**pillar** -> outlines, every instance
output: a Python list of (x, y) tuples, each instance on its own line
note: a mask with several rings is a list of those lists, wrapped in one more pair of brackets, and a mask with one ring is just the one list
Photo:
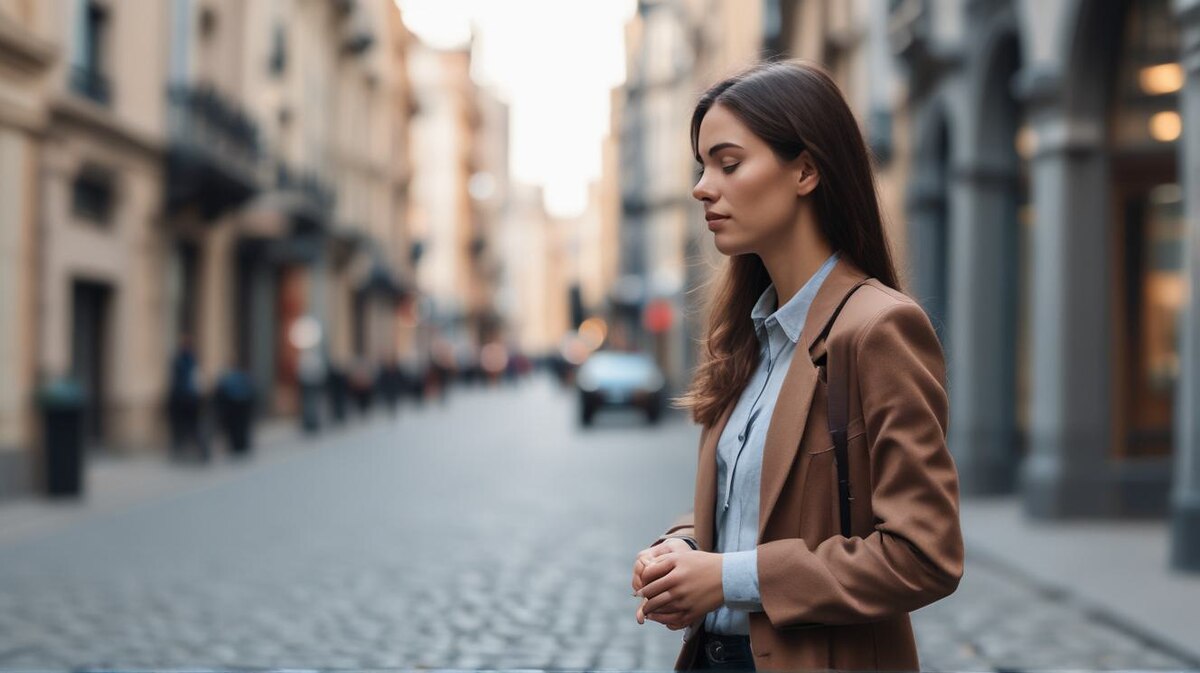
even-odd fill
[(1171, 564), (1175, 569), (1200, 572), (1200, 419), (1196, 418), (1200, 410), (1200, 124), (1200, 0), (1176, 0), (1175, 7), (1181, 29), (1182, 63), (1186, 73), (1184, 86), (1180, 94), (1180, 111), (1185, 130), (1180, 141), (1181, 171), (1185, 213), (1186, 245), (1184, 268), (1190, 291), (1181, 316), (1181, 367), (1175, 414), (1174, 481), (1171, 496)]
[(1108, 468), (1112, 446), (1111, 353), (1109, 301), (1110, 254), (1107, 199), (1096, 196), (1106, 194), (1107, 178), (1103, 124), (1069, 117), (1061, 95), (1061, 73), (1033, 65), (1017, 76), (1037, 144), (1030, 165), (1035, 222), (1032, 244), (1031, 321), (1031, 376), (1029, 452), (1018, 476), (1027, 514), (1040, 519), (1116, 515), (1121, 509), (1119, 494)]

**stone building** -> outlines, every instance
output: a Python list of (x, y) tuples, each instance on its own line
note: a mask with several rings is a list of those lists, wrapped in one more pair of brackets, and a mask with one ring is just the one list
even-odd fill
[[(695, 340), (703, 328), (703, 294), (695, 291), (711, 276), (716, 259), (704, 225), (702, 206), (691, 197), (695, 163), (690, 150), (689, 122), (696, 100), (706, 87), (759, 56), (763, 30), (761, 5), (720, 0), (641, 0), (626, 32), (627, 78), (621, 92), (620, 127), (620, 159), (616, 166), (620, 179), (620, 276), (613, 299), (614, 322), (633, 335), (640, 347), (653, 353), (666, 374), (670, 393), (686, 388), (697, 353)], [(662, 331), (646, 331), (642, 316), (650, 308), (671, 318)]]
[(498, 273), (496, 252), (490, 244), (492, 224), (504, 209), (506, 147), (495, 145), (497, 135), (507, 139), (507, 115), (496, 101), (489, 101), (470, 76), (472, 46), (441, 49), (414, 40), (409, 52), (412, 87), (419, 112), (412, 122), (413, 155), (421, 157), (419, 170), (414, 173), (410, 210), (413, 235), (421, 251), (415, 277), (426, 299), (427, 328), (454, 345), (463, 366), (474, 366), (483, 337), (497, 326), (492, 288)]
[(27, 489), (30, 479), (30, 446), (35, 435), (32, 401), (27, 394), (33, 389), (37, 374), (38, 309), (35, 294), (40, 266), (36, 257), (39, 233), (42, 144), (49, 124), (49, 90), (61, 51), (58, 44), (34, 31), (43, 20), (33, 1), (6, 0), (0, 3), (0, 98), (0, 497)]
[(306, 0), (123, 2), (111, 0), (4, 1), (0, 5), (0, 237), (0, 495), (20, 491), (31, 485), (40, 441), (34, 399), (39, 386), (64, 376), (81, 382), (87, 399), (84, 416), (87, 445), (109, 451), (161, 449), (165, 442), (165, 404), (169, 361), (182, 335), (189, 335), (199, 358), (201, 388), (208, 393), (218, 376), (234, 367), (251, 373), (268, 414), (294, 410), (296, 350), (287, 335), (295, 319), (309, 314), (322, 323), (326, 359), (393, 353), (403, 328), (395, 319), (395, 302), (410, 292), (409, 243), (407, 232), (408, 122), (407, 36), (394, 3), (383, 0), (312, 2)]
[[(1176, 564), (1200, 568), (1200, 433), (1195, 422), (1200, 384), (1200, 313), (1196, 309), (1197, 258), (1200, 148), (1186, 127), (1200, 118), (1200, 3), (1163, 0), (1060, 0), (1055, 2), (902, 0), (888, 3), (783, 0), (767, 3), (789, 33), (783, 52), (825, 61), (847, 92), (877, 149), (890, 124), (894, 153), (883, 153), (881, 174), (896, 196), (905, 184), (901, 227), (910, 292), (921, 301), (939, 328), (947, 355), (953, 420), (949, 435), (966, 495), (1019, 493), (1032, 517), (1173, 516)], [(875, 59), (885, 45), (900, 69), (898, 77), (879, 67), (865, 91), (854, 63)]]

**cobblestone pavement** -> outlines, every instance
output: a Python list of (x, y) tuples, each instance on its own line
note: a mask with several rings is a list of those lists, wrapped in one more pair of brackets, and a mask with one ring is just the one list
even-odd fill
[(1096, 670), (1179, 670), (1200, 668), (1196, 662), (1186, 660), (1149, 640), (1122, 628), (1103, 613), (1095, 612), (1083, 601), (1050, 588), (1038, 586), (989, 561), (971, 556), (968, 538), (968, 557), (963, 579), (957, 591), (949, 597), (912, 614), (923, 669), (945, 671)]
[[(253, 463), (224, 480), (46, 532), (0, 543), (0, 668), (464, 668), (669, 669), (681, 637), (655, 624), (636, 625), (628, 583), (632, 557), (690, 502), (698, 430), (680, 420), (647, 429), (634, 417), (601, 417), (593, 431), (576, 429), (573, 403), (544, 378), (511, 389), (455, 391), (447, 406), (432, 405), (336, 432), (288, 459)], [(1181, 663), (1060, 598), (984, 564), (971, 563), (959, 593), (914, 615), (925, 669), (986, 670), (1005, 668), (1181, 668)]]

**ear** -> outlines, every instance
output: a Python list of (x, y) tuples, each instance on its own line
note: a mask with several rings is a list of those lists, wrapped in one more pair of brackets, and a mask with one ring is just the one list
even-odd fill
[(796, 186), (796, 192), (798, 196), (807, 196), (817, 187), (820, 181), (820, 175), (816, 165), (809, 151), (805, 149), (794, 161), (794, 178)]

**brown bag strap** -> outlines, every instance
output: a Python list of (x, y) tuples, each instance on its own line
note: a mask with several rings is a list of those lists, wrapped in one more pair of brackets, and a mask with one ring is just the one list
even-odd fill
[[(848, 436), (849, 411), (848, 376), (848, 360), (850, 356), (848, 340), (842, 340), (836, 353), (831, 351), (828, 341), (823, 355), (826, 365), (828, 424), (834, 445), (838, 485), (841, 533), (844, 537), (851, 538), (851, 504), (854, 499), (851, 492), (849, 477)], [(826, 340), (840, 312), (854, 292), (871, 279), (862, 280), (850, 289), (842, 299), (816, 341)]]

